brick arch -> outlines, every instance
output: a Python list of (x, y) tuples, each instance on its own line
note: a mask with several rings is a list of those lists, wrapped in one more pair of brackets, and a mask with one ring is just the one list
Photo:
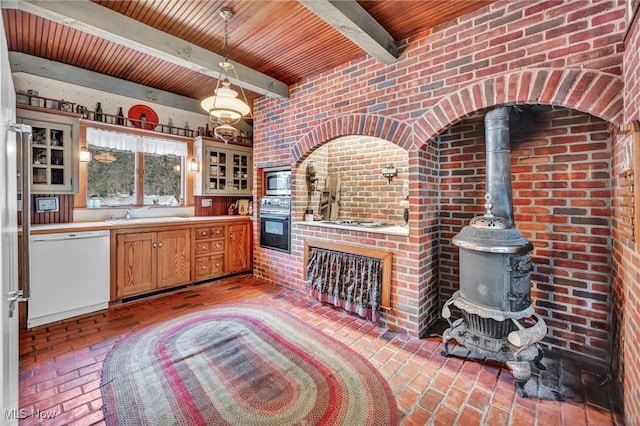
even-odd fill
[(408, 150), (412, 142), (412, 127), (401, 121), (377, 115), (356, 114), (346, 116), (336, 117), (327, 120), (315, 127), (291, 147), (291, 154), (295, 163), (307, 155), (317, 147), (325, 142), (338, 137), (350, 135), (359, 135), (377, 137), (391, 142)]
[(562, 106), (590, 114), (617, 125), (621, 125), (623, 118), (623, 80), (621, 76), (595, 70), (567, 69), (563, 70), (542, 68), (517, 71), (503, 74), (476, 82), (469, 86), (463, 87), (442, 99), (426, 111), (413, 125), (417, 143), (422, 145), (442, 131), (471, 113), (496, 105), (505, 104), (542, 104)]

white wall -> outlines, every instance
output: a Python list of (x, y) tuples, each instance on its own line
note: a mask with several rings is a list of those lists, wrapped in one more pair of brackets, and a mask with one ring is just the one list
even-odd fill
[(150, 102), (143, 102), (138, 99), (130, 98), (101, 91), (29, 74), (20, 72), (12, 74), (16, 92), (23, 93), (30, 89), (36, 90), (40, 96), (53, 99), (64, 100), (85, 106), (90, 110), (95, 110), (97, 103), (101, 102), (103, 113), (116, 115), (119, 107), (122, 107), (125, 116), (132, 105), (143, 104), (153, 109), (157, 113), (160, 124), (168, 124), (170, 118), (174, 126), (183, 128), (186, 122), (191, 130), (195, 130), (199, 127), (204, 127), (210, 121), (207, 114), (198, 114)]

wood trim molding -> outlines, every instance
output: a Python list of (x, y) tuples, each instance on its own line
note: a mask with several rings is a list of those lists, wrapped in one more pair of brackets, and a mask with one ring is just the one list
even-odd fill
[(307, 269), (306, 267), (308, 260), (309, 253), (312, 247), (328, 250), (374, 258), (382, 260), (382, 274), (381, 297), (381, 308), (387, 310), (391, 310), (390, 296), (391, 284), (391, 279), (393, 256), (392, 252), (375, 249), (330, 242), (315, 240), (306, 240), (304, 248), (304, 279), (307, 280)]
[(640, 247), (640, 123), (637, 121), (631, 121), (620, 126), (617, 138), (622, 150), (622, 171), (627, 173), (632, 172), (633, 174), (633, 231), (633, 239), (636, 243), (636, 247)]

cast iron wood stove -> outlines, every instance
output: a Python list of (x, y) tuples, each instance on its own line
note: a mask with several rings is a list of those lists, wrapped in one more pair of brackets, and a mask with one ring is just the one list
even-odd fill
[[(460, 248), (459, 260), (460, 288), (444, 305), (441, 315), (450, 323), (442, 337), (444, 344), (443, 356), (451, 356), (449, 341), (453, 339), (470, 350), (507, 363), (518, 385), (521, 395), (527, 396), (523, 386), (531, 376), (531, 361), (535, 362), (537, 367), (544, 369), (540, 361), (544, 353), (538, 343), (546, 334), (546, 326), (543, 320), (535, 315), (530, 298), (532, 262), (529, 253), (534, 246), (514, 227), (510, 161), (510, 140), (509, 119), (510, 113), (517, 118), (519, 110), (508, 107), (499, 107), (487, 112), (485, 119), (486, 157), (486, 191), (485, 215), (476, 217), (453, 238), (453, 244)], [(452, 320), (451, 304), (460, 310), (462, 317)]]

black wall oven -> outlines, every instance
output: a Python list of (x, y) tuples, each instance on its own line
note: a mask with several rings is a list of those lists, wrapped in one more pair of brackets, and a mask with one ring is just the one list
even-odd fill
[(261, 199), (259, 215), (260, 227), (260, 246), (269, 249), (290, 253), (291, 237), (290, 238), (291, 226), (291, 218), (290, 197), (265, 197)]

